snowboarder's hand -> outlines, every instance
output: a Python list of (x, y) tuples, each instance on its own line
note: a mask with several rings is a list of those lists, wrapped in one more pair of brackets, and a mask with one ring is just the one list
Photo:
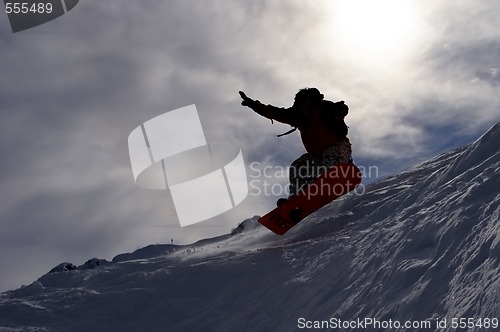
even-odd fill
[(253, 109), (255, 107), (256, 103), (256, 101), (246, 96), (246, 95), (243, 91), (239, 91), (239, 93), (242, 99), (241, 105), (249, 107)]

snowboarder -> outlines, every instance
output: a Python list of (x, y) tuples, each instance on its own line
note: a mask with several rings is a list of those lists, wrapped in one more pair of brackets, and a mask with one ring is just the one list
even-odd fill
[[(242, 105), (250, 108), (257, 113), (267, 118), (293, 126), (292, 130), (282, 135), (290, 133), (297, 128), (300, 132), (302, 141), (307, 152), (291, 163), (289, 175), (290, 187), (289, 186), (290, 196), (295, 195), (304, 186), (313, 182), (315, 178), (324, 173), (328, 167), (340, 163), (352, 163), (350, 140), (347, 138), (348, 128), (344, 121), (344, 117), (348, 114), (348, 107), (343, 101), (335, 102), (324, 100), (324, 95), (316, 88), (306, 88), (298, 91), (295, 97), (293, 105), (289, 108), (280, 108), (270, 105), (264, 105), (258, 100), (250, 99), (243, 91), (238, 92), (242, 99)], [(280, 200), (278, 204), (284, 202)]]

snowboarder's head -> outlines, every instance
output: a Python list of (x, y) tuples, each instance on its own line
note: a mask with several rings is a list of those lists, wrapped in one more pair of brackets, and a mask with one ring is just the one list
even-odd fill
[(306, 114), (310, 110), (315, 107), (323, 100), (324, 96), (317, 88), (305, 88), (300, 90), (295, 96), (294, 102), (294, 106), (297, 107), (300, 112)]

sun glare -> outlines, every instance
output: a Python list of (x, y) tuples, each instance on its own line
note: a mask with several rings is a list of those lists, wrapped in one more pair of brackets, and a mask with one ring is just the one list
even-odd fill
[(335, 44), (339, 44), (343, 48), (343, 52), (353, 60), (372, 65), (373, 64), (389, 63), (411, 52), (419, 35), (419, 31), (415, 9), (412, 2), (408, 0), (350, 0), (348, 1), (336, 1), (332, 9), (331, 23), (335, 39)]

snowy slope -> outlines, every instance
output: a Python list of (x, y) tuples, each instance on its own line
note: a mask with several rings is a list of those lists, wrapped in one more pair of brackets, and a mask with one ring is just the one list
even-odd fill
[[(112, 262), (94, 259), (79, 267), (65, 262), (29, 286), (0, 294), (0, 331), (295, 331), (303, 327), (330, 323), (331, 330), (371, 330), (402, 331), (396, 324), (429, 322), (431, 330), (452, 330), (453, 318), (473, 318), (476, 325), (495, 322), (500, 316), (500, 152), (500, 124), (497, 124), (470, 146), (440, 155), (404, 173), (368, 186), (364, 195), (353, 195), (332, 203), (305, 220), (285, 236), (279, 237), (260, 227), (255, 217), (245, 221), (232, 234), (202, 241), (189, 246), (153, 245), (129, 254), (118, 255)], [(374, 318), (379, 325), (355, 325), (366, 318)], [(351, 326), (335, 329), (338, 319)], [(498, 331), (477, 326), (469, 331)]]

